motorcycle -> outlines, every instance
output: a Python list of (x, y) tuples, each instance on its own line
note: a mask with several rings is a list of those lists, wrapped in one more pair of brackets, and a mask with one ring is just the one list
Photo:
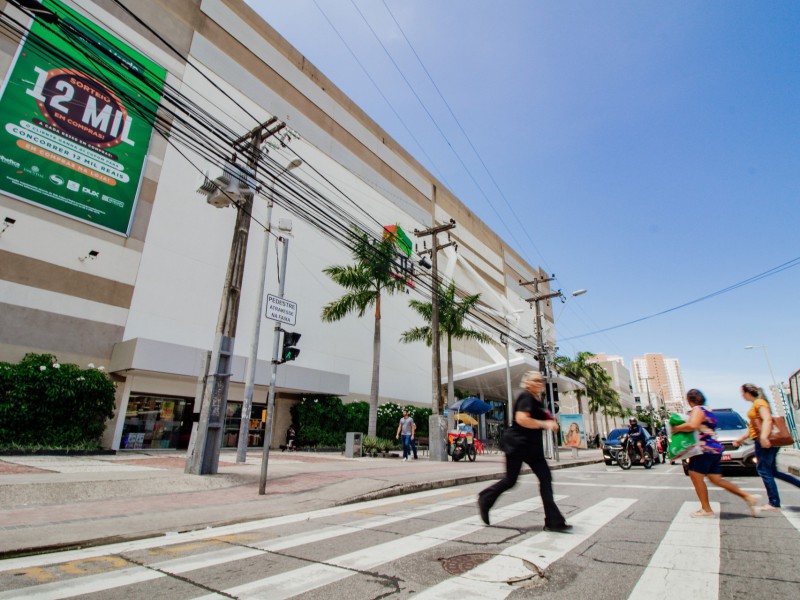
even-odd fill
[(651, 448), (645, 446), (644, 457), (640, 456), (636, 443), (630, 439), (630, 435), (623, 435), (620, 439), (620, 448), (616, 450), (616, 454), (615, 458), (619, 466), (624, 470), (630, 469), (633, 464), (640, 464), (649, 470), (653, 465), (654, 461)]

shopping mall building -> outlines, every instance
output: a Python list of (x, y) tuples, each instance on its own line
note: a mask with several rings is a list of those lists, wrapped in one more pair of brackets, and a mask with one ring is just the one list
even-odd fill
[[(193, 115), (241, 137), (273, 117), (286, 125), (265, 144), (273, 164), (303, 163), (284, 175), (296, 189), (312, 190), (338, 211), (371, 223), (375, 235), (382, 225), (399, 225), (422, 248), (411, 232), (454, 220), (450, 246), (438, 254), (440, 272), (467, 293), (478, 293), (494, 323), (508, 321), (514, 330), (533, 334), (532, 292), (518, 284), (544, 274), (518, 254), (241, 0), (152, 0), (118, 3), (111, 0), (46, 1), (44, 5), (60, 16), (55, 26), (38, 22), (4, 2), (0, 68), (5, 78), (0, 108), (4, 122), (0, 164), (0, 360), (14, 363), (30, 352), (55, 354), (60, 362), (104, 367), (117, 383), (116, 415), (108, 424), (103, 444), (110, 448), (186, 448), (199, 413), (208, 359), (214, 341), (237, 210), (212, 206), (198, 191), (207, 172), (212, 179), (221, 173), (219, 156), (211, 157), (219, 144), (190, 129)], [(271, 222), (292, 220), (284, 296), (297, 304), (295, 331), (302, 333), (300, 358), (277, 368), (275, 431), (286, 431), (290, 405), (305, 395), (337, 395), (348, 401), (369, 397), (372, 366), (373, 318), (369, 315), (323, 324), (321, 308), (344, 292), (322, 272), (325, 267), (352, 262), (349, 250), (326, 231), (324, 216), (315, 219), (276, 200)], [(399, 344), (400, 333), (422, 323), (407, 305), (410, 298), (424, 298), (424, 284), (383, 299), (380, 401), (431, 406), (431, 353), (424, 344)], [(236, 446), (260, 272), (268, 189), (255, 197), (243, 279), (223, 445)], [(496, 419), (504, 419), (506, 352), (494, 330), (495, 343), (456, 343), (454, 359), (463, 387), (499, 404)], [(259, 340), (250, 444), (260, 444), (269, 382), (273, 322), (264, 320)], [(107, 76), (84, 64), (104, 60), (126, 65), (131, 77)], [(276, 295), (278, 246), (270, 242), (266, 291)], [(533, 357), (513, 354), (515, 384), (523, 370), (537, 367)], [(554, 343), (551, 308), (544, 306), (545, 339)], [(32, 28), (27, 38), (9, 33), (9, 26)], [(158, 110), (158, 119), (146, 110), (148, 101)], [(429, 272), (417, 267), (416, 276), (429, 278)]]

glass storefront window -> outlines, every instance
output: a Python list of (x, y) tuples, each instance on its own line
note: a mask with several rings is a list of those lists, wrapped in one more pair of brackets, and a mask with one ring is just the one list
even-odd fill
[(158, 396), (132, 393), (129, 398), (122, 434), (121, 449), (188, 449), (192, 426), (193, 398)]
[[(232, 402), (227, 402), (226, 415), (224, 430), (223, 443), (223, 447), (237, 447), (240, 428), (242, 408), (242, 403)], [(251, 411), (251, 416), (249, 425), (248, 442), (248, 447), (256, 447), (263, 446), (264, 426), (266, 419), (266, 409), (262, 406), (254, 405)]]

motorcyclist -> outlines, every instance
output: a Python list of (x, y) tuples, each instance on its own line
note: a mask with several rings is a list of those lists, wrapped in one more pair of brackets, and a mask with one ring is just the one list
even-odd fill
[(662, 456), (662, 460), (665, 462), (666, 461), (668, 442), (666, 429), (663, 425), (659, 430), (657, 436), (658, 448), (659, 452)]
[(636, 418), (631, 418), (629, 421), (628, 435), (630, 440), (636, 443), (636, 445), (639, 451), (639, 456), (643, 458), (644, 454), (643, 441), (644, 443), (644, 433)]

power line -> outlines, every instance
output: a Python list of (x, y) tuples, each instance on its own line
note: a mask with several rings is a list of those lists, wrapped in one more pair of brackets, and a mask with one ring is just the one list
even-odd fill
[[(109, 72), (132, 87), (134, 93), (120, 92), (134, 113), (153, 121), (154, 129), (199, 173), (203, 172), (177, 145), (184, 146), (213, 164), (223, 166), (233, 160), (230, 156), (233, 141), (239, 136), (190, 98), (164, 81), (161, 76), (146, 70), (136, 75), (128, 71), (118, 57), (103, 51), (70, 27), (49, 27), (49, 31), (74, 47), (88, 65), (75, 60), (69, 55), (54, 48), (46, 41), (6, 14), (1, 14), (0, 21), (18, 42), (20, 37), (27, 35), (33, 51), (64, 61), (64, 65), (86, 70), (89, 66), (100, 79)], [(281, 176), (283, 170), (276, 160), (262, 154), (264, 173), (257, 169), (255, 177), (259, 186), (269, 182), (275, 191), (275, 202), (306, 221), (324, 234), (349, 247), (349, 230), (355, 228), (366, 233), (375, 229), (339, 206), (331, 199), (292, 174)], [(383, 233), (383, 227), (361, 207), (320, 173), (313, 169), (344, 198), (359, 209), (368, 219), (380, 226), (380, 233), (367, 233), (373, 240)], [(481, 328), (498, 334), (506, 331), (506, 326), (499, 327), (491, 321), (477, 315), (468, 315), (469, 319), (479, 324)], [(433, 292), (432, 287), (419, 280), (421, 289), (417, 289), (418, 293)], [(149, 104), (141, 100), (149, 94), (155, 95), (155, 103)]]
[(378, 85), (358, 58), (353, 50), (317, 2), (317, 0), (313, 0), (315, 5), (347, 49), (351, 55), (400, 122), (436, 171), (441, 179), (446, 183), (446, 180), (435, 162), (427, 153), (424, 147), (414, 135), (408, 126)]
[[(427, 68), (400, 24), (391, 10), (384, 0), (381, 1), (406, 42), (442, 101), (464, 137), (490, 179), (499, 193), (505, 204), (518, 223), (523, 222), (516, 213), (506, 196), (467, 133), (450, 105), (447, 101)], [(551, 271), (547, 264), (543, 254), (528, 233), (527, 229), (523, 227), (522, 231), (525, 236), (532, 247), (540, 257), (542, 265), (547, 271)], [(490, 205), (509, 233), (514, 237), (513, 233), (505, 222), (493, 206), (484, 193), (484, 197)], [(471, 179), (475, 182), (474, 178), (459, 157), (459, 160), (466, 170)], [(455, 152), (452, 145), (442, 133), (451, 149)], [(475, 183), (483, 194), (482, 188)], [(437, 129), (441, 130), (437, 124)], [(518, 239), (514, 238), (519, 243)]]
[(660, 316), (689, 306), (737, 289), (794, 267), (800, 265), (800, 256), (789, 261), (746, 279), (711, 293), (659, 312), (616, 325), (595, 331), (563, 339), (565, 341), (589, 336), (624, 327)]

